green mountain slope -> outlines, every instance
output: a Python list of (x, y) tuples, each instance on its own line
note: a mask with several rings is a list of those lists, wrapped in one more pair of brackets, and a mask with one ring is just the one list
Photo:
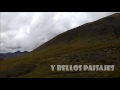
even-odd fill
[[(7, 77), (11, 78), (18, 77), (31, 78), (44, 77), (48, 78), (53, 77), (69, 77), (73, 78), (76, 77), (120, 77), (120, 14), (118, 13), (112, 15), (96, 21), (94, 22), (88, 23), (70, 30), (66, 32), (62, 33), (50, 40), (26, 55), (12, 59), (0, 62), (0, 77)], [(52, 72), (51, 69), (50, 65), (60, 65), (58, 64), (64, 65), (64, 64), (68, 65), (68, 64), (72, 65), (77, 64), (79, 65), (84, 64), (92, 65), (97, 64), (103, 64), (101, 65), (111, 64), (115, 65), (115, 71), (111, 72), (62, 72), (58, 72), (56, 71)]]

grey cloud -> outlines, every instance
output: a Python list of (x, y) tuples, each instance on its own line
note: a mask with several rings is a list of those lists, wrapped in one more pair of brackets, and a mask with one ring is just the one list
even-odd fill
[(16, 47), (7, 47), (5, 48), (12, 49), (20, 49), (22, 47), (18, 46)]

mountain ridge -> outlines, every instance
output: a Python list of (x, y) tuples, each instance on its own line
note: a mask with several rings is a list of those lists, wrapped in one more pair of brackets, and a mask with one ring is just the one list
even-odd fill
[[(90, 36), (89, 37), (92, 38), (90, 37), (94, 35), (94, 32), (96, 36), (96, 33), (91, 30), (90, 31), (88, 27), (91, 27), (89, 28), (93, 27), (94, 30), (95, 27), (94, 22), (96, 25), (96, 22), (101, 23), (103, 19), (111, 18), (115, 18), (114, 17), (116, 18), (117, 15), (118, 19), (120, 19), (119, 17), (120, 13), (116, 13), (116, 14), (111, 15), (107, 17), (105, 17), (96, 21), (95, 21), (91, 23), (92, 22), (85, 24), (84, 24), (75, 28), (71, 29), (56, 36), (47, 42), (43, 44), (39, 47), (34, 50), (44, 47), (42, 48), (46, 48), (46, 46), (48, 46), (52, 45), (52, 41), (53, 42), (59, 43), (57, 42), (61, 41), (61, 40), (62, 39), (62, 41), (66, 41), (65, 39), (67, 39), (68, 42), (75, 37), (77, 37), (78, 38), (80, 34), (85, 36), (87, 34), (85, 33), (87, 29), (87, 33), (88, 32)], [(98, 23), (96, 28), (98, 28), (95, 30), (100, 34), (102, 34), (103, 31), (101, 30), (99, 32), (97, 30), (99, 27), (101, 29), (101, 27), (103, 28), (107, 28), (105, 27), (109, 28), (107, 26), (110, 24), (108, 22), (108, 25), (105, 23), (105, 26), (103, 26), (103, 23), (100, 27), (100, 23), (99, 25)], [(118, 31), (114, 31), (116, 35), (117, 36), (115, 37), (120, 36), (120, 31), (116, 30)], [(67, 34), (66, 33), (68, 34), (66, 36), (68, 37), (64, 38), (65, 37), (61, 38), (60, 38), (62, 34), (63, 37), (63, 34)], [(119, 20), (117, 20), (117, 24), (119, 24), (119, 25), (116, 26), (119, 26), (120, 25), (120, 22)], [(71, 36), (67, 36), (68, 35), (72, 35)], [(114, 25), (116, 24), (114, 23), (113, 23)], [(109, 19), (107, 20), (110, 21)], [(114, 27), (116, 28), (115, 25)], [(87, 36), (88, 37), (88, 33)]]
[(9, 52), (10, 53), (0, 53), (0, 57), (6, 59), (13, 58), (19, 56), (21, 56), (28, 53), (28, 51), (20, 52), (21, 51), (17, 51), (13, 53)]

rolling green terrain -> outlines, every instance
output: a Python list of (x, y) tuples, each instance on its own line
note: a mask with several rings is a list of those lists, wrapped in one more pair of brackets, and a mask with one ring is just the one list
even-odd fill
[[(117, 13), (101, 19), (94, 22), (88, 23), (65, 32), (58, 35), (49, 41), (45, 43), (31, 52), (23, 56), (14, 58), (0, 62), (0, 77), (3, 78), (100, 78), (109, 77), (114, 78), (119, 77), (120, 79), (120, 14), (118, 13)], [(75, 65), (73, 64), (82, 65), (94, 65), (98, 64), (107, 65), (115, 65), (115, 71), (111, 72), (86, 72), (82, 71), (72, 72), (58, 72), (56, 71), (52, 72), (51, 69), (50, 65)]]

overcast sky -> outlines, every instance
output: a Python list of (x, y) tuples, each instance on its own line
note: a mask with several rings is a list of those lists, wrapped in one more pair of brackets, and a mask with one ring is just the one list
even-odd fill
[(14, 52), (19, 50), (22, 51), (30, 51), (36, 48), (45, 42), (49, 40), (55, 36), (61, 33), (73, 28), (81, 25), (85, 23), (94, 21), (103, 17), (104, 17), (114, 13), (112, 12), (1, 12), (0, 15), (0, 53)]

